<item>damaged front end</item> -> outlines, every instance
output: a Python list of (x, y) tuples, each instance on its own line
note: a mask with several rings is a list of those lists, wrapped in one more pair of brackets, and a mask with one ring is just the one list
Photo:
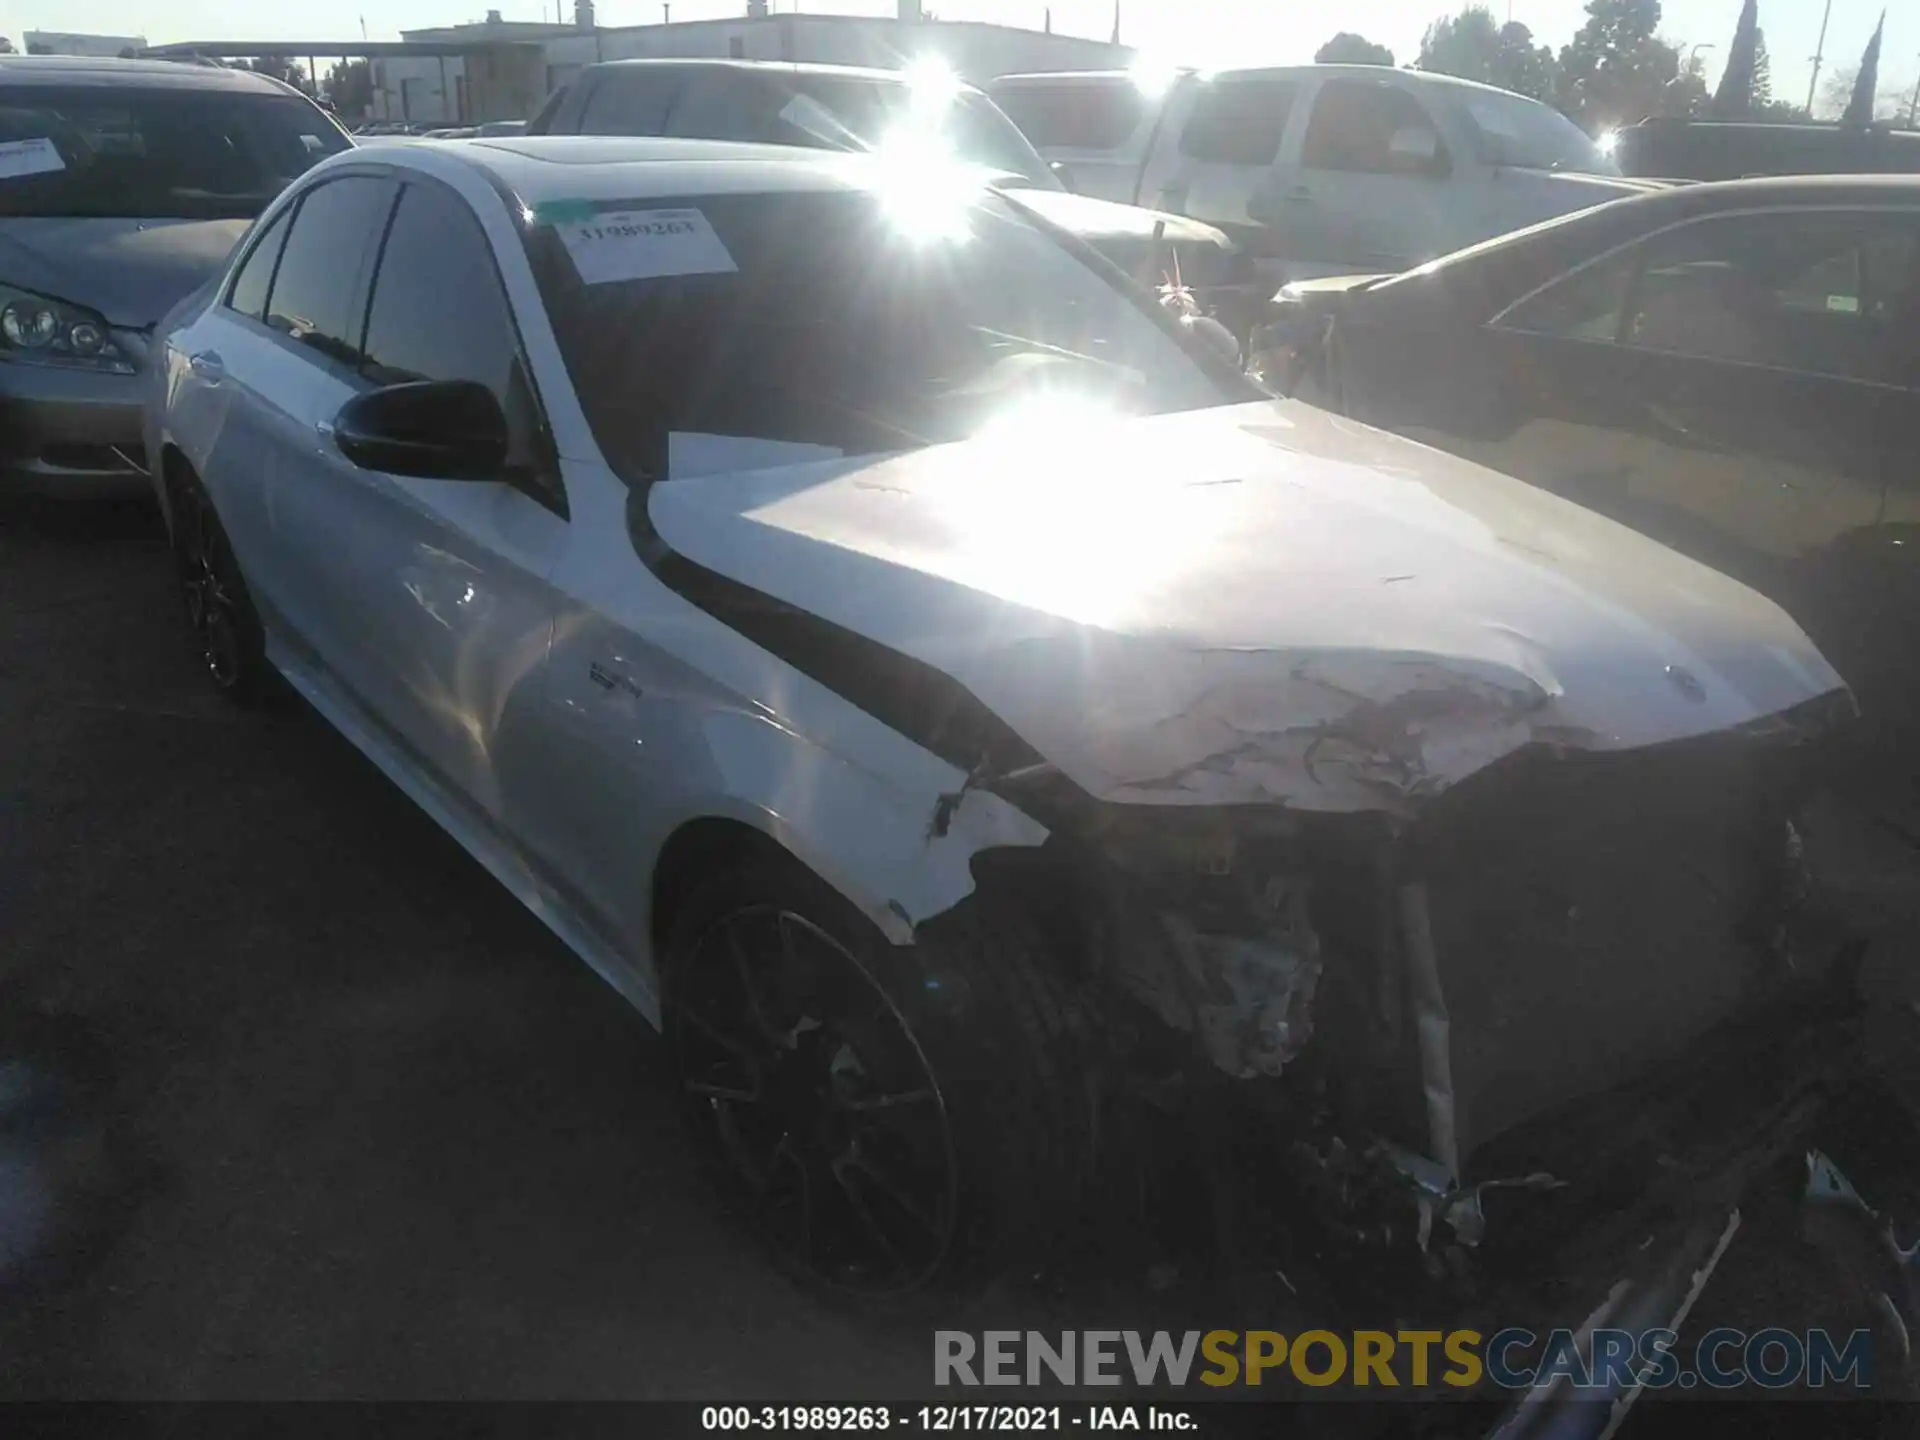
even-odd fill
[(1289, 1250), (1370, 1259), (1388, 1292), (1482, 1293), (1490, 1269), (1566, 1282), (1586, 1268), (1604, 1294), (1612, 1245), (1642, 1246), (1653, 1224), (1734, 1203), (1741, 1179), (1805, 1142), (1808, 1094), (1835, 1085), (1850, 1061), (1845, 1005), (1828, 1004), (1848, 939), (1811, 879), (1795, 816), (1818, 775), (1821, 737), (1852, 710), (1844, 691), (1763, 724), (1643, 749), (1596, 754), (1523, 743), (1461, 781), (1426, 795), (1384, 748), (1364, 778), (1391, 793), (1375, 810), (1313, 813), (1278, 804), (1152, 806), (1093, 800), (1047, 767), (977, 780), (1045, 821), (1052, 837), (1036, 850), (990, 852), (976, 863), (982, 904), (1019, 904), (1037, 915), (1100, 1018), (1107, 1083), (1165, 1106), (1232, 1104), (1269, 1154), (1288, 1222), (1313, 1228)]

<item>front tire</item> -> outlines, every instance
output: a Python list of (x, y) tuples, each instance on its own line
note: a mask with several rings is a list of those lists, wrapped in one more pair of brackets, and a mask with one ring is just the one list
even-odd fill
[(983, 916), (977, 895), (929, 925), (913, 946), (894, 946), (837, 894), (793, 863), (753, 860), (713, 877), (679, 907), (663, 957), (663, 1020), (675, 1081), (692, 1131), (727, 1197), (784, 1268), (830, 1291), (868, 1299), (968, 1284), (1069, 1213), (1087, 1145), (1086, 1086), (1076, 1062), (1067, 990), (1050, 976), (1039, 937), (1015, 910)]
[(265, 656), (263, 627), (210, 497), (197, 478), (189, 475), (169, 481), (171, 518), (170, 537), (176, 576), (196, 650), (213, 686), (235, 704), (252, 706), (264, 700), (272, 675)]

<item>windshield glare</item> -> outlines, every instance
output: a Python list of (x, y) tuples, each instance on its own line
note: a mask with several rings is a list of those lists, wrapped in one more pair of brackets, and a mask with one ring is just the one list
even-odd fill
[(569, 371), (605, 456), (629, 481), (669, 477), (670, 436), (724, 437), (824, 448), (830, 455), (898, 452), (976, 435), (1002, 421), (1039, 415), (1150, 414), (1207, 407), (1243, 398), (1187, 351), (1152, 302), (1129, 296), (993, 197), (961, 197), (954, 207), (961, 223), (935, 231), (907, 225), (889, 205), (872, 194), (839, 192), (707, 197), (600, 205), (600, 212), (695, 210), (725, 248), (734, 270), (585, 284), (566, 241), (548, 225), (529, 230), (528, 249)]
[(883, 147), (902, 133), (934, 136), (958, 159), (1019, 177), (1025, 184), (1048, 189), (1063, 188), (1049, 166), (1007, 116), (982, 93), (959, 87), (930, 101), (908, 84), (807, 76), (801, 84), (799, 96), (781, 112), (781, 120), (805, 136), (807, 142), (840, 148), (870, 149)]
[(118, 85), (64, 88), (34, 87), (0, 88), (0, 143), (51, 142), (32, 149), (33, 163), (9, 167), (27, 173), (0, 173), (0, 215), (207, 219), (254, 217), (293, 179), (321, 158), (348, 148), (350, 141), (314, 107), (295, 96), (192, 90), (143, 90)]
[(1472, 92), (1459, 104), (1482, 161), (1494, 165), (1612, 175), (1619, 175), (1619, 169), (1577, 125), (1552, 108), (1516, 95)]

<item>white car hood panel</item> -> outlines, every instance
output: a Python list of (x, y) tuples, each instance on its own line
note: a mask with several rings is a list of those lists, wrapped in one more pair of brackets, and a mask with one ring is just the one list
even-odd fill
[(928, 664), (954, 678), (1081, 787), (1102, 799), (1144, 803), (1277, 802), (1311, 810), (1405, 810), (1535, 739), (1594, 751), (1640, 747), (1748, 724), (1844, 687), (1794, 621), (1768, 599), (1613, 522), (1477, 465), (1289, 401), (1127, 421), (1082, 419), (889, 458), (829, 461), (655, 484), (647, 502), (659, 538), (689, 560)]

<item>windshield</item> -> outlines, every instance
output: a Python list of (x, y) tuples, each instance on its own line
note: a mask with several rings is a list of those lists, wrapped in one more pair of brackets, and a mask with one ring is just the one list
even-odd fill
[(1055, 173), (1011, 120), (984, 94), (955, 84), (914, 84), (804, 74), (791, 82), (801, 98), (781, 112), (780, 119), (811, 143), (846, 149), (877, 149), (900, 137), (936, 137), (956, 158), (1019, 177), (1022, 182), (1045, 189), (1063, 189)]
[(800, 456), (794, 445), (825, 455), (896, 452), (972, 436), (993, 425), (1043, 417), (1164, 413), (1258, 397), (1196, 359), (1153, 303), (1130, 296), (1027, 222), (1004, 200), (974, 192), (945, 207), (935, 234), (919, 206), (895, 207), (870, 194), (834, 192), (673, 199), (598, 206), (592, 218), (532, 226), (527, 244), (566, 363), (604, 454), (629, 481), (683, 472), (670, 461), (677, 440), (721, 437), (777, 443), (760, 465)]
[(255, 217), (285, 185), (322, 157), (350, 147), (347, 137), (315, 107), (294, 96), (202, 90), (142, 89), (114, 86), (0, 88), (0, 215), (207, 219)]
[(1492, 165), (1618, 175), (1620, 170), (1577, 125), (1552, 108), (1517, 95), (1475, 91), (1462, 98), (1459, 105), (1482, 161)]

